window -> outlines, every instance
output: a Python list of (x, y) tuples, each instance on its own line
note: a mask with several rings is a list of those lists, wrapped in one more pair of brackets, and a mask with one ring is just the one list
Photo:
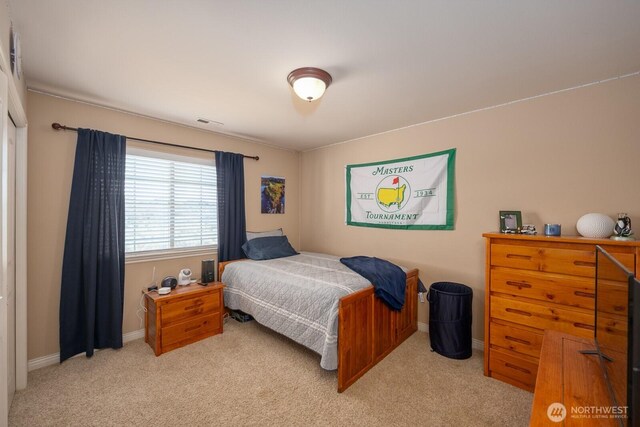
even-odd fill
[(206, 160), (130, 148), (127, 151), (125, 178), (125, 251), (128, 256), (136, 256), (201, 249), (215, 249), (217, 244), (217, 199), (216, 172), (213, 158)]

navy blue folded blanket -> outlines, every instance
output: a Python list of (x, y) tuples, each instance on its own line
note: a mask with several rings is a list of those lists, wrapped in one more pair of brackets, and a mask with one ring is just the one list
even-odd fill
[(340, 262), (370, 281), (374, 287), (374, 293), (379, 298), (388, 306), (392, 309), (398, 311), (402, 309), (405, 298), (406, 274), (400, 267), (385, 260), (373, 257), (359, 256), (342, 258), (341, 257)]

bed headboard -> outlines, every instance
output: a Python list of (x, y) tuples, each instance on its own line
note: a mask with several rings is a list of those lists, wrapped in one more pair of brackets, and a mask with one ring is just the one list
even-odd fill
[(240, 260), (235, 260), (219, 262), (218, 265), (218, 281), (221, 281), (222, 275), (226, 266), (227, 265), (232, 263), (247, 260), (245, 259), (238, 259)]

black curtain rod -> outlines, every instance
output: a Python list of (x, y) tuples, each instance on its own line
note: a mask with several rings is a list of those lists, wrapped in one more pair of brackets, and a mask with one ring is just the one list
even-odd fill
[[(127, 139), (156, 144), (167, 146), (182, 148), (206, 152), (215, 153), (217, 150), (212, 150), (182, 145), (164, 142), (133, 137), (125, 136)], [(58, 130), (66, 130), (78, 132), (78, 128), (69, 127), (56, 122), (51, 125), (53, 129)], [(249, 158), (258, 161), (260, 156), (251, 156), (243, 155), (244, 158)]]

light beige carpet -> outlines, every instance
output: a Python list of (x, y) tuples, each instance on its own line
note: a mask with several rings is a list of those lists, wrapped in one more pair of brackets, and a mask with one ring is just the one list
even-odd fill
[(336, 373), (320, 369), (318, 355), (252, 322), (241, 324), (231, 320), (225, 324), (225, 333), (156, 357), (143, 339), (131, 342), (118, 351), (108, 350), (97, 352), (93, 358), (78, 357), (56, 366), (48, 367), (29, 373), (27, 389), (16, 393), (9, 415), (9, 425), (24, 426), (67, 425), (184, 425), (195, 426), (218, 425), (255, 425), (464, 426), (527, 425), (532, 402), (532, 394), (483, 376), (482, 352), (476, 352), (469, 360), (452, 360), (429, 351), (428, 334), (417, 332), (345, 392), (338, 395)]

